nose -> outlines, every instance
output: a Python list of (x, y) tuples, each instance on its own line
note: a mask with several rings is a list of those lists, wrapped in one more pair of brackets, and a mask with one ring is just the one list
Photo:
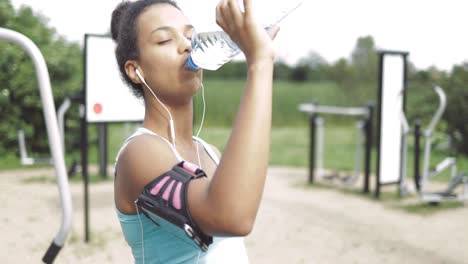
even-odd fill
[(192, 49), (192, 45), (191, 40), (187, 38), (184, 36), (183, 35), (180, 39), (179, 49), (179, 53), (191, 53)]

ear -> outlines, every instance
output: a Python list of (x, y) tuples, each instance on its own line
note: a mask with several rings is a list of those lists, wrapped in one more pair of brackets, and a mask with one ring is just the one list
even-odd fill
[[(137, 84), (141, 84), (142, 82), (136, 73), (137, 68), (138, 70), (138, 65), (136, 61), (132, 60), (130, 60), (126, 62), (124, 66), (125, 70), (125, 71), (127, 75), (133, 83)], [(144, 77), (144, 75), (141, 69), (139, 71), (142, 76)]]

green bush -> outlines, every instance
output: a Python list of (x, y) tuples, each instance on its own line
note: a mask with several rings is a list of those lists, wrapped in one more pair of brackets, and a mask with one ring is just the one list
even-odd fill
[(444, 117), (447, 123), (447, 130), (452, 140), (452, 146), (458, 151), (468, 155), (468, 62), (466, 62), (462, 65), (456, 66), (452, 69), (452, 73), (444, 85), (447, 93), (447, 108)]
[[(18, 149), (17, 130), (23, 129), (29, 145), (31, 152), (49, 153), (47, 136), (34, 65), (28, 55), (16, 45), (5, 42), (0, 42), (0, 132), (0, 156), (8, 153), (17, 155)], [(54, 29), (47, 26), (46, 18), (36, 14), (28, 7), (23, 7), (15, 12), (8, 0), (0, 0), (0, 26), (22, 33), (33, 41), (41, 51), (47, 63), (56, 107), (62, 103), (65, 97), (73, 94), (80, 90), (82, 85), (82, 54), (81, 49), (77, 43), (70, 43), (56, 33)], [(72, 132), (79, 126), (77, 109), (69, 113), (68, 129)], [(68, 139), (67, 145), (73, 146), (72, 142), (77, 142), (78, 134), (72, 133)]]

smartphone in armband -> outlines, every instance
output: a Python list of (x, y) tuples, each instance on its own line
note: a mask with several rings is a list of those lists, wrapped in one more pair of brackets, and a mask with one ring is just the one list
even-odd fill
[(187, 201), (187, 193), (188, 185), (191, 180), (195, 180), (206, 176), (205, 172), (192, 163), (182, 161), (174, 166), (170, 171), (164, 173), (145, 186), (143, 191), (138, 197), (135, 203), (142, 211), (144, 215), (156, 225), (169, 231), (177, 237), (188, 242), (196, 248), (205, 252), (214, 239), (210, 236), (203, 233), (193, 220), (189, 211)]

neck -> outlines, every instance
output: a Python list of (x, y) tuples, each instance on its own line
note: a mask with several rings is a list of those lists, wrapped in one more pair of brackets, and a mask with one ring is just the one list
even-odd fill
[[(193, 100), (190, 100), (184, 104), (172, 105), (166, 104), (167, 109), (170, 111), (174, 124), (175, 140), (176, 146), (189, 146), (192, 144), (193, 122)], [(170, 131), (169, 113), (166, 110), (160, 103), (155, 100), (145, 100), (145, 117), (143, 126), (152, 131), (165, 138), (172, 143), (172, 139)]]

